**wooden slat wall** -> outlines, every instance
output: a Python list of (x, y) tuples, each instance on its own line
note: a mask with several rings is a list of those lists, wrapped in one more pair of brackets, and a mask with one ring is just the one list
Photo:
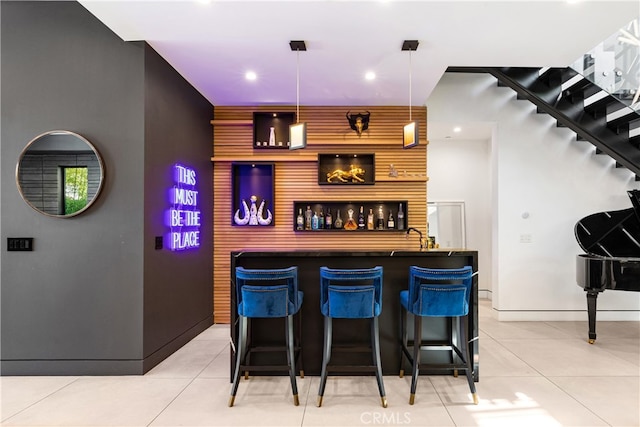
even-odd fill
[[(295, 106), (270, 106), (266, 107), (216, 107), (214, 118), (214, 262), (214, 322), (227, 324), (230, 320), (230, 252), (242, 250), (353, 249), (416, 249), (418, 244), (416, 235), (407, 240), (403, 233), (309, 233), (293, 231), (293, 201), (298, 200), (340, 201), (375, 200), (408, 200), (407, 218), (408, 226), (415, 227), (426, 233), (426, 191), (427, 185), (426, 162), (426, 107), (412, 107), (412, 118), (420, 121), (420, 145), (408, 150), (402, 149), (402, 127), (409, 119), (408, 107), (300, 107), (300, 121), (307, 123), (307, 148), (298, 151), (258, 149), (252, 149), (253, 127), (246, 124), (254, 111), (295, 111)], [(276, 158), (275, 165), (275, 204), (274, 209), (275, 227), (231, 227), (232, 210), (231, 159), (266, 161)], [(375, 153), (376, 185), (321, 186), (317, 185), (317, 165), (315, 161), (318, 153)], [(369, 129), (360, 137), (350, 129), (345, 114), (350, 110), (351, 114), (371, 112)], [(390, 178), (388, 174), (390, 163), (399, 171), (399, 178)]]

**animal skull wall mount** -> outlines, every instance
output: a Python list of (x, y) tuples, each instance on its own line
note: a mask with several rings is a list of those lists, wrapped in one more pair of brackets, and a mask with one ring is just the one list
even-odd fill
[(348, 120), (351, 129), (352, 129), (356, 132), (358, 136), (361, 136), (362, 132), (368, 129), (370, 114), (368, 110), (365, 115), (360, 113), (356, 114), (350, 114), (347, 112), (346, 116)]

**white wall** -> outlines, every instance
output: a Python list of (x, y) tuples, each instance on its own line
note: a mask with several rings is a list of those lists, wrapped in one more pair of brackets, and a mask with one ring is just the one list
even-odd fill
[(427, 189), (428, 202), (455, 201), (464, 201), (465, 208), (466, 248), (478, 250), (479, 289), (481, 297), (490, 297), (491, 285), (491, 237), (490, 140), (475, 140), (429, 139), (427, 154), (427, 167), (429, 178)]
[[(603, 155), (595, 155), (592, 144), (575, 140), (575, 134), (567, 129), (556, 127), (556, 122), (549, 116), (536, 113), (532, 103), (515, 99), (515, 93), (510, 89), (497, 86), (495, 78), (485, 74), (446, 73), (427, 100), (428, 122), (483, 122), (495, 124), (492, 141), (431, 141), (428, 149), (429, 169), (428, 200), (465, 200), (467, 219), (467, 246), (481, 251), (480, 266), (491, 270), (491, 277), (481, 276), (480, 289), (491, 289), (494, 308), (500, 320), (586, 320), (586, 293), (575, 283), (576, 255), (583, 252), (576, 242), (573, 229), (576, 222), (591, 213), (632, 207), (625, 191), (640, 187), (628, 170), (612, 168), (613, 160)], [(598, 320), (640, 320), (640, 293), (607, 290), (598, 296)], [(490, 221), (492, 237), (473, 228), (486, 228)], [(529, 235), (532, 243), (521, 243), (521, 235)], [(453, 170), (443, 171), (446, 165), (453, 165)], [(488, 207), (484, 199), (491, 199)], [(480, 147), (470, 148), (476, 142)], [(485, 241), (491, 241), (491, 250)]]

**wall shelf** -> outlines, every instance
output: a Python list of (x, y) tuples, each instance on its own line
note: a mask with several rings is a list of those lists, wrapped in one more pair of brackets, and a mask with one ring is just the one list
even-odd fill
[(210, 121), (211, 124), (215, 126), (252, 126), (254, 121), (250, 120), (215, 120), (215, 119)]
[(215, 156), (211, 157), (211, 161), (214, 162), (317, 162), (317, 154), (307, 154), (291, 153), (287, 155), (272, 155), (232, 156)]
[(386, 177), (386, 176), (381, 178), (377, 178), (377, 182), (428, 182), (429, 178), (424, 176), (420, 177)]
[[(342, 136), (337, 136), (332, 139), (325, 139), (319, 140), (315, 138), (308, 138), (307, 145), (316, 146), (338, 146), (343, 147), (347, 145), (350, 147), (354, 146), (375, 145), (380, 145), (397, 147), (400, 151), (403, 150), (402, 142), (401, 138), (396, 139), (380, 138), (369, 138), (363, 137), (359, 138), (349, 135), (348, 137)], [(428, 140), (421, 140), (419, 145), (428, 145)]]

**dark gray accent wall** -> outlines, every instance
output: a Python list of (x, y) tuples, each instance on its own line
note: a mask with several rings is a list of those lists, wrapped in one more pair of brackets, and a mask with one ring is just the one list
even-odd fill
[[(144, 209), (145, 213), (143, 245), (145, 249), (144, 266), (144, 346), (145, 366), (155, 364), (156, 360), (164, 358), (205, 326), (211, 325), (213, 321), (213, 230), (213, 190), (211, 157), (213, 148), (211, 121), (214, 108), (160, 56), (148, 45), (145, 50), (145, 188)], [(172, 252), (167, 249), (171, 243), (165, 240), (165, 251), (154, 250), (155, 237), (166, 235), (167, 231), (164, 214), (170, 207), (167, 192), (175, 183), (173, 177), (173, 166), (177, 163), (192, 168), (196, 171), (199, 209), (201, 213), (200, 248), (179, 252)], [(177, 342), (166, 344), (176, 337), (182, 337)]]
[[(153, 137), (145, 132), (174, 119), (176, 109), (157, 103), (175, 91), (151, 82), (159, 71), (147, 71), (147, 57), (156, 55), (144, 42), (123, 42), (77, 2), (47, 2), (1, 1), (0, 5), (1, 55), (1, 181), (0, 364), (1, 375), (90, 375), (143, 373), (211, 323), (212, 308), (207, 321), (201, 301), (212, 301), (212, 265), (210, 225), (203, 227), (209, 237), (201, 250), (184, 255), (155, 250), (152, 237), (161, 231), (157, 218), (163, 215), (160, 199), (166, 185), (168, 169), (173, 161), (196, 162), (206, 187), (201, 192), (211, 198), (210, 169), (211, 131), (204, 137), (202, 129), (209, 126), (213, 110), (210, 104), (205, 115), (205, 102), (195, 89), (183, 85), (171, 100), (183, 109), (176, 128), (184, 130), (189, 137), (181, 141)], [(104, 187), (96, 203), (81, 215), (68, 219), (51, 218), (34, 211), (20, 198), (15, 181), (15, 167), (22, 149), (35, 136), (53, 129), (67, 129), (88, 138), (103, 157), (106, 170)], [(204, 272), (185, 276), (191, 285), (177, 289), (168, 284), (174, 279), (150, 272), (161, 265), (178, 272), (187, 267)], [(7, 252), (6, 237), (34, 237), (34, 252)], [(178, 76), (166, 63), (153, 65), (169, 75)], [(186, 157), (173, 159), (180, 145)], [(186, 128), (193, 123), (199, 123), (193, 131)]]

